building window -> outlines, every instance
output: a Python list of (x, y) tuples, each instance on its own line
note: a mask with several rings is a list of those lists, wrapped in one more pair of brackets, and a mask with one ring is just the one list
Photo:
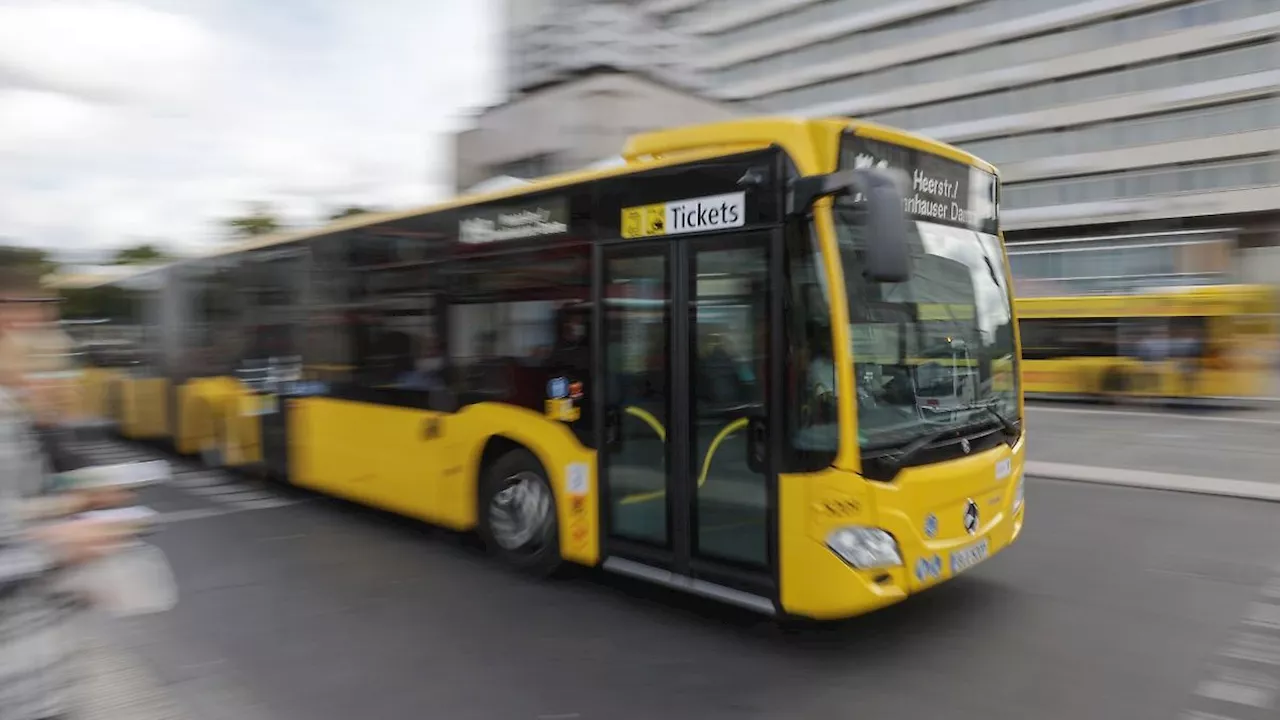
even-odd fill
[(543, 153), (529, 156), (505, 163), (495, 164), (489, 168), (489, 177), (508, 176), (523, 179), (532, 179), (552, 174), (555, 170), (555, 155), (551, 153)]

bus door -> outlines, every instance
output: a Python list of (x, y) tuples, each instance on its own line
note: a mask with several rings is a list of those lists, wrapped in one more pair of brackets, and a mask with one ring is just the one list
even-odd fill
[(599, 401), (601, 506), (607, 568), (756, 607), (775, 595), (775, 481), (767, 446), (770, 435), (769, 388), (778, 358), (771, 350), (775, 294), (770, 291), (770, 260), (781, 256), (769, 231), (623, 243), (602, 247), (598, 303), (602, 397)]

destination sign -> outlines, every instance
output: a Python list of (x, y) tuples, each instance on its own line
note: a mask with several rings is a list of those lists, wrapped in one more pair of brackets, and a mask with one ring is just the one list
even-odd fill
[(995, 175), (967, 164), (911, 148), (854, 135), (849, 137), (841, 147), (841, 168), (867, 168), (874, 167), (899, 170), (906, 174), (909, 185), (904, 207), (907, 214), (915, 219), (966, 228), (994, 235), (998, 230), (998, 183)]
[(568, 215), (567, 204), (563, 198), (549, 198), (538, 202), (504, 207), (487, 207), (469, 208), (459, 226), (459, 241), (465, 244), (481, 244), (562, 234), (568, 231)]

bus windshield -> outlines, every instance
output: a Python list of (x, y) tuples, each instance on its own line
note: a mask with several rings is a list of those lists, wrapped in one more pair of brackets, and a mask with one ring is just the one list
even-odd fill
[(1014, 339), (1012, 302), (1006, 265), (999, 237), (967, 227), (915, 219), (911, 241), (911, 277), (904, 283), (870, 282), (863, 272), (864, 227), (860, 217), (862, 210), (847, 199), (836, 203), (834, 217), (850, 313), (852, 350), (857, 398), (859, 442), (863, 450), (896, 449), (950, 430), (980, 430), (983, 426), (1011, 428), (1018, 420), (1017, 354)]

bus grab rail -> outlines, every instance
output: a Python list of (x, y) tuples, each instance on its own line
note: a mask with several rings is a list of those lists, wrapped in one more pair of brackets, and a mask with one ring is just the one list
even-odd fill
[[(750, 425), (750, 418), (742, 417), (729, 423), (716, 434), (704, 456), (696, 486), (700, 489), (704, 486), (709, 475), (710, 466), (715, 454), (723, 442), (732, 434)], [(665, 426), (647, 411), (634, 406), (625, 406), (623, 412), (641, 420), (651, 427), (665, 445), (666, 439)], [(618, 502), (623, 505), (637, 504), (665, 497), (665, 490), (627, 494)]]

